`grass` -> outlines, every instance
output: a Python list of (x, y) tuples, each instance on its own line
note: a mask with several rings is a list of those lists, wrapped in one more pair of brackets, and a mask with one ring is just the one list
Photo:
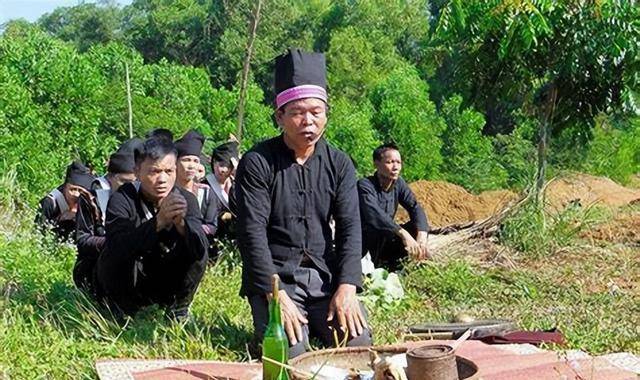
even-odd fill
[[(626, 350), (640, 355), (640, 333), (636, 317), (640, 314), (640, 264), (638, 247), (631, 244), (593, 244), (581, 239), (575, 228), (577, 221), (588, 227), (611, 216), (592, 209), (586, 217), (581, 210), (570, 210), (573, 216), (556, 219), (572, 228), (555, 228), (555, 223), (547, 221), (546, 230), (527, 221), (529, 209), (511, 219), (511, 240), (505, 239), (512, 249), (497, 245), (489, 247), (511, 257), (509, 266), (496, 265), (489, 254), (467, 252), (419, 266), (409, 265), (401, 277), (406, 293), (405, 299), (391, 307), (369, 307), (370, 320), (376, 344), (395, 343), (409, 325), (434, 320), (448, 320), (462, 310), (478, 318), (512, 318), (524, 329), (545, 329), (557, 326), (566, 334), (569, 348), (581, 349), (596, 354)], [(17, 223), (4, 223), (0, 243), (0, 378), (25, 379), (51, 378), (72, 379), (95, 378), (94, 363), (99, 358), (171, 358), (245, 361), (249, 359), (246, 346), (252, 334), (250, 311), (246, 301), (239, 297), (240, 271), (236, 253), (230, 248), (220, 264), (209, 268), (193, 304), (194, 323), (175, 325), (165, 321), (161, 310), (150, 308), (123, 325), (97, 310), (72, 284), (71, 271), (75, 257), (74, 247), (57, 245), (48, 238), (32, 233), (28, 227), (31, 218), (28, 214)], [(546, 235), (533, 245), (526, 240), (535, 238), (527, 227)], [(516, 251), (518, 241), (536, 249)], [(611, 282), (621, 285), (613, 289)]]

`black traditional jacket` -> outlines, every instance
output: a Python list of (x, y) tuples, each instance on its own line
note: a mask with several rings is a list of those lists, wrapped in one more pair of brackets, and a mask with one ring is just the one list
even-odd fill
[[(270, 276), (276, 273), (280, 276), (284, 290), (293, 291), (294, 286), (293, 273), (300, 265), (311, 265), (318, 270), (323, 280), (322, 292), (329, 296), (339, 284), (347, 283), (361, 287), (361, 232), (355, 169), (349, 157), (344, 153), (330, 146), (323, 138), (318, 141), (314, 152), (303, 165), (297, 164), (293, 152), (285, 145), (282, 135), (259, 143), (243, 157), (239, 165), (236, 180), (236, 195), (238, 211), (238, 242), (243, 261), (242, 295), (266, 294), (271, 290)], [(335, 221), (335, 236), (331, 225)]]

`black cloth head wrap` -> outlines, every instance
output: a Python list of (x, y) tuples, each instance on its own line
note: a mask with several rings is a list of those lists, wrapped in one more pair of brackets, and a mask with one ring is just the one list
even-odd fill
[(327, 93), (326, 60), (323, 53), (309, 53), (297, 48), (290, 48), (286, 54), (276, 57), (275, 62), (275, 71), (274, 86), (276, 94), (276, 108), (279, 108), (291, 101), (303, 98), (315, 97), (323, 100), (327, 103)]
[(205, 139), (203, 135), (198, 132), (194, 130), (190, 130), (180, 139), (175, 142), (176, 147), (178, 152), (178, 157), (192, 155), (200, 157)]
[(135, 152), (141, 150), (143, 145), (143, 140), (136, 138), (132, 138), (123, 142), (116, 152), (111, 155), (109, 159), (108, 172), (113, 173), (133, 173), (135, 170)]
[(127, 153), (131, 153), (133, 154), (136, 150), (140, 150), (142, 148), (143, 144), (143, 140), (139, 138), (132, 138), (123, 142), (120, 146), (117, 151), (120, 152)]
[(65, 179), (65, 183), (66, 183), (82, 187), (87, 190), (91, 189), (91, 185), (95, 178), (91, 173), (89, 169), (85, 165), (77, 161), (73, 161), (67, 168)]
[(220, 145), (213, 149), (211, 157), (211, 166), (212, 170), (216, 162), (222, 163), (226, 166), (232, 168), (234, 167), (234, 159), (236, 163), (239, 161), (239, 143), (236, 141), (230, 141)]

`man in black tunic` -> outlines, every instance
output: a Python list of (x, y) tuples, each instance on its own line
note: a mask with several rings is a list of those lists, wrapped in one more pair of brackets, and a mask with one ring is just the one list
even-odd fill
[[(414, 194), (400, 175), (402, 167), (402, 160), (398, 147), (393, 144), (384, 144), (376, 149), (373, 154), (373, 158), (376, 171), (372, 176), (358, 180), (358, 186), (363, 238), (363, 256), (368, 251), (375, 266), (385, 268), (391, 271), (399, 270), (401, 259), (409, 254), (413, 259), (422, 260), (428, 258), (427, 239), (429, 229), (426, 214), (415, 198)], [(399, 225), (394, 219), (399, 203), (409, 213), (410, 221), (403, 225)]]
[(73, 271), (73, 279), (76, 286), (91, 295), (95, 295), (94, 278), (93, 274), (96, 261), (105, 244), (105, 227), (106, 211), (109, 198), (123, 184), (135, 181), (135, 174), (134, 149), (141, 146), (143, 140), (137, 139), (132, 139), (127, 141), (114, 153), (110, 156), (106, 175), (98, 178), (94, 181), (90, 192), (82, 194), (78, 200), (78, 211), (76, 215), (76, 243), (78, 252)]
[(81, 193), (88, 192), (95, 177), (91, 174), (89, 169), (80, 162), (75, 161), (67, 167), (65, 182), (52, 191), (40, 201), (36, 221), (41, 227), (51, 229), (58, 237), (61, 241), (66, 241), (73, 237), (76, 227), (76, 215), (78, 204), (78, 199)]
[[(349, 346), (371, 345), (371, 336), (367, 326), (365, 312), (356, 295), (361, 286), (361, 234), (357, 195), (355, 170), (351, 161), (346, 154), (330, 146), (322, 137), (327, 120), (327, 104), (325, 59), (323, 54), (302, 52), (291, 48), (287, 54), (276, 58), (275, 88), (277, 93), (275, 118), (283, 133), (259, 144), (241, 158), (236, 179), (238, 212), (238, 241), (243, 261), (243, 270), (241, 294), (248, 297), (252, 312), (256, 339), (261, 340), (268, 318), (267, 301), (271, 291), (270, 277), (274, 274), (279, 275), (281, 282), (280, 299), (284, 326), (290, 342), (290, 357), (298, 355), (307, 349), (309, 335), (318, 337), (325, 346), (333, 345), (333, 327), (341, 340), (346, 337)], [(333, 219), (336, 227), (334, 240), (330, 224)]]
[(146, 140), (135, 156), (137, 182), (123, 185), (111, 197), (107, 208), (106, 227), (106, 245), (96, 264), (97, 289), (100, 296), (105, 298), (109, 305), (119, 311), (132, 315), (142, 307), (153, 304), (165, 307), (167, 316), (173, 319), (182, 320), (188, 318), (190, 305), (205, 269), (207, 240), (203, 228), (196, 198), (188, 191), (175, 187), (177, 154), (174, 144), (167, 138), (153, 137)]

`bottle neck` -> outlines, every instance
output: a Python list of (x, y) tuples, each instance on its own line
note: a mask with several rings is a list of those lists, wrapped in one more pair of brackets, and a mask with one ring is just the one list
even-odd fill
[(276, 299), (271, 299), (269, 302), (269, 325), (281, 325), (281, 313), (279, 301), (275, 300)]

